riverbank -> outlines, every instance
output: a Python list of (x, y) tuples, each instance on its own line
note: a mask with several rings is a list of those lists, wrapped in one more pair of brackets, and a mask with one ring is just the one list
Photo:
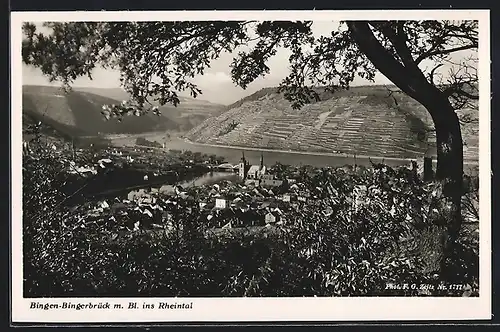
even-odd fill
[[(220, 145), (208, 144), (193, 142), (189, 140), (172, 136), (170, 140), (165, 143), (165, 148), (150, 148), (159, 151), (173, 150), (197, 152), (216, 155), (222, 157), (229, 163), (234, 165), (239, 163), (244, 151), (246, 160), (252, 164), (259, 164), (261, 155), (264, 157), (264, 164), (269, 166), (276, 163), (287, 164), (293, 166), (309, 165), (315, 167), (340, 167), (348, 165), (356, 165), (369, 167), (372, 163), (384, 163), (392, 167), (409, 166), (412, 160), (416, 160), (418, 158), (400, 158), (385, 156), (355, 155), (351, 155), (335, 153), (302, 151), (278, 150), (266, 148)], [(114, 145), (135, 147), (135, 140), (122, 137), (112, 140)], [(479, 162), (474, 160), (464, 162), (466, 173), (477, 174)], [(143, 135), (148, 139), (157, 140), (159, 133), (152, 133), (148, 135)]]
[[(309, 151), (285, 150), (273, 149), (262, 147), (253, 147), (233, 145), (223, 145), (194, 142), (186, 138), (182, 138), (171, 135), (171, 139), (167, 142), (165, 142), (165, 149), (179, 149), (179, 146), (184, 143), (193, 147), (207, 147), (219, 149), (229, 149), (243, 151), (251, 151), (280, 153), (284, 153), (297, 155), (316, 156), (323, 156), (336, 158), (353, 159), (362, 159), (384, 161), (410, 162), (419, 158), (412, 158), (407, 158), (388, 156), (382, 156), (359, 154), (350, 154), (331, 152)], [(480, 163), (476, 160), (465, 160), (464, 163), (471, 165), (477, 165)], [(144, 134), (143, 137), (153, 138), (158, 136), (158, 133)], [(124, 139), (126, 138), (122, 136), (107, 137), (112, 140)], [(189, 150), (189, 146), (185, 146), (187, 150)], [(164, 148), (153, 148), (162, 150)], [(133, 137), (137, 137), (141, 135), (136, 135)]]
[[(345, 158), (368, 159), (374, 160), (395, 161), (406, 161), (411, 162), (412, 160), (416, 160), (419, 158), (404, 158), (385, 156), (380, 156), (357, 154), (332, 153), (324, 152), (311, 152), (305, 151), (283, 150), (255, 147), (236, 146), (207, 144), (203, 143), (193, 142), (186, 138), (182, 140), (189, 144), (201, 146), (211, 147), (218, 148), (223, 148), (248, 151), (262, 151), (271, 152), (286, 153), (303, 155), (320, 156), (327, 156), (339, 158)], [(479, 161), (473, 160), (464, 160), (465, 164), (475, 165), (479, 165)], [(436, 163), (436, 160), (433, 161)]]
[(166, 194), (170, 194), (174, 192), (176, 186), (180, 186), (184, 188), (199, 186), (209, 184), (214, 184), (223, 180), (236, 180), (238, 176), (232, 173), (220, 172), (208, 172), (201, 174), (193, 174), (192, 175), (180, 180), (174, 178), (166, 179), (158, 179), (151, 181), (125, 187), (115, 188), (90, 195), (95, 198), (100, 198), (120, 196), (126, 196), (129, 192), (146, 188), (156, 188), (160, 192)]
[(317, 152), (286, 150), (273, 149), (257, 147), (236, 146), (236, 145), (231, 146), (229, 145), (218, 145), (193, 142), (187, 139), (183, 139), (186, 143), (201, 146), (232, 149), (250, 151), (262, 151), (271, 152), (286, 153), (303, 155), (320, 156), (327, 156), (339, 158), (348, 158), (371, 159), (380, 159), (392, 161), (409, 161), (417, 159), (415, 158), (408, 158), (386, 157), (363, 155), (358, 155), (339, 153)]

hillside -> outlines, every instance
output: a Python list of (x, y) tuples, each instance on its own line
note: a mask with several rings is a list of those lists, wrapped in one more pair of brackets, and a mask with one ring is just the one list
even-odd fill
[[(79, 148), (86, 148), (92, 145), (104, 147), (111, 145), (111, 141), (101, 136), (86, 136), (76, 133), (74, 128), (59, 123), (55, 121), (45, 121), (40, 123), (39, 117), (28, 112), (23, 112), (22, 119), (23, 141), (30, 141), (37, 136), (34, 133), (38, 131), (43, 141), (47, 143), (49, 142), (56, 143), (58, 145), (67, 144), (68, 148), (72, 146)], [(32, 130), (37, 126), (39, 130)], [(46, 118), (42, 120), (48, 120)]]
[(125, 92), (119, 89), (81, 89), (77, 88), (66, 94), (57, 87), (43, 86), (23, 86), (23, 112), (38, 121), (50, 124), (54, 128), (75, 136), (105, 134), (135, 134), (156, 131), (182, 132), (190, 129), (204, 121), (208, 117), (222, 110), (222, 106), (184, 97), (180, 107), (169, 106), (161, 107), (162, 116), (148, 115), (140, 117), (125, 117), (121, 122), (116, 119), (105, 120), (101, 113), (103, 104), (117, 104), (127, 97)]
[[(159, 109), (164, 117), (179, 125), (177, 131), (187, 131), (200, 124), (209, 117), (218, 115), (225, 110), (225, 106), (223, 105), (212, 103), (203, 99), (180, 96), (180, 104), (176, 107), (172, 105), (168, 105), (160, 106)], [(128, 99), (128, 95), (127, 92), (120, 88), (73, 88), (77, 91), (91, 93), (97, 95), (114, 99), (120, 101)], [(153, 104), (160, 105), (153, 101)]]
[(121, 122), (116, 119), (106, 120), (101, 113), (103, 104), (115, 104), (120, 102), (117, 100), (89, 93), (77, 91), (73, 91), (69, 93), (65, 93), (56, 87), (34, 86), (23, 86), (23, 112), (29, 114), (33, 117), (56, 128), (61, 127), (70, 132), (75, 136), (88, 135), (96, 135), (100, 133), (139, 133), (160, 130), (176, 129), (179, 125), (167, 119), (151, 115), (141, 117), (124, 117)]
[[(73, 136), (69, 133), (68, 134), (68, 129), (63, 126), (59, 126), (57, 129), (49, 124), (45, 123), (39, 123), (38, 119), (29, 113), (26, 112), (22, 114), (22, 127), (23, 139), (28, 141), (35, 137), (35, 133), (37, 132), (45, 137), (53, 137), (65, 141), (71, 141)], [(38, 128), (38, 131), (34, 129), (34, 128)]]
[[(389, 157), (415, 157), (423, 154), (427, 148), (426, 140), (432, 127), (432, 122), (425, 109), (412, 99), (400, 92), (394, 92), (391, 96), (385, 86), (364, 86), (334, 93), (321, 93), (321, 100), (305, 106), (299, 110), (293, 110), (288, 101), (273, 88), (263, 89), (229, 106), (225, 112), (218, 116), (210, 118), (187, 133), (184, 137), (199, 143), (270, 148), (286, 150), (330, 152), (384, 156)], [(478, 138), (477, 125), (464, 128), (465, 140), (468, 146), (465, 150), (466, 159), (477, 159)], [(477, 111), (471, 111), (477, 115)]]

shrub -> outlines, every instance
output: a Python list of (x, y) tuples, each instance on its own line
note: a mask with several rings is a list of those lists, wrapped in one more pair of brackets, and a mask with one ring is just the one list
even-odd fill
[[(60, 190), (73, 181), (64, 171), (68, 160), (47, 150), (28, 156), (23, 160), (24, 293), (26, 297), (49, 296), (353, 296), (412, 295), (458, 295), (444, 292), (423, 292), (418, 289), (386, 290), (386, 284), (418, 284), (443, 282), (435, 277), (447, 215), (439, 183), (424, 183), (411, 171), (404, 169), (392, 169), (384, 165), (354, 170), (324, 169), (318, 172), (305, 166), (300, 172), (301, 181), (316, 198), (286, 216), (286, 225), (267, 228), (257, 232), (230, 232), (216, 236), (207, 235), (207, 225), (194, 201), (183, 200), (174, 208), (167, 208), (166, 197), (158, 196), (158, 205), (171, 210), (173, 231), (143, 229), (135, 231), (128, 230), (125, 220), (102, 215), (92, 218), (83, 210), (74, 210), (59, 203), (67, 198)], [(477, 294), (478, 258), (478, 240), (475, 232), (464, 228), (455, 251), (448, 261), (454, 282), (468, 282)], [(128, 218), (132, 224), (142, 220), (132, 216), (130, 207)]]

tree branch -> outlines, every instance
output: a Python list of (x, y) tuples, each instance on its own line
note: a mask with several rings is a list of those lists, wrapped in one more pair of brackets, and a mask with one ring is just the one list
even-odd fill
[(434, 82), (434, 77), (436, 70), (444, 65), (445, 64), (439, 63), (441, 64), (436, 65), (431, 71), (429, 74), (429, 79), (431, 83), (432, 84), (437, 85)]
[(364, 21), (348, 21), (347, 25), (351, 33), (352, 38), (355, 40), (359, 48), (368, 58), (374, 65), (379, 70), (397, 86), (403, 91), (415, 99), (419, 99), (418, 93), (415, 88), (415, 87), (409, 84), (408, 76), (413, 76), (411, 72), (391, 55), (380, 43), (376, 38), (370, 28), (368, 22)]
[(417, 64), (430, 57), (438, 55), (447, 55), (456, 52), (471, 49), (477, 48), (479, 46), (476, 44), (468, 44), (470, 45), (465, 45), (453, 48), (445, 49), (441, 50), (431, 51), (421, 54), (415, 61)]
[(401, 59), (406, 67), (411, 67), (413, 63), (413, 59), (409, 50), (406, 45), (406, 41), (404, 35), (400, 33), (402, 32), (401, 22), (398, 22), (396, 28), (399, 31), (395, 31), (388, 23), (384, 23), (380, 25), (380, 29), (385, 36), (390, 40)]
[(452, 87), (450, 87), (444, 90), (443, 93), (448, 97), (452, 96), (454, 94), (468, 98), (474, 100), (478, 100), (480, 96), (472, 94), (454, 86)]

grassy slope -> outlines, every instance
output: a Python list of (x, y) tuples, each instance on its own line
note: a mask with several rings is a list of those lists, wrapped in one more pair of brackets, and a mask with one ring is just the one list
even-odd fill
[[(371, 154), (400, 157), (416, 157), (426, 151), (426, 134), (432, 127), (432, 122), (426, 110), (415, 101), (402, 93), (396, 92), (390, 96), (386, 86), (362, 86), (332, 93), (321, 92), (321, 101), (307, 105), (299, 110), (292, 110), (289, 103), (273, 88), (263, 89), (227, 107), (226, 112), (211, 118), (187, 133), (186, 137), (196, 142), (215, 144), (271, 147), (269, 148), (327, 152), (338, 151), (346, 153)], [(470, 148), (466, 151), (466, 158), (477, 159), (477, 130), (473, 127), (469, 126), (463, 130), (465, 139)]]
[[(178, 124), (178, 130), (183, 131), (187, 131), (200, 124), (209, 117), (218, 115), (224, 111), (224, 106), (219, 104), (212, 103), (208, 101), (204, 100), (187, 97), (180, 97), (180, 104), (176, 107), (172, 105), (166, 105), (159, 107), (161, 112), (164, 117)], [(75, 90), (115, 99), (119, 101), (127, 99), (128, 95), (125, 91), (120, 88), (75, 88)]]
[(154, 116), (134, 117), (126, 117), (120, 123), (116, 118), (106, 121), (101, 112), (103, 104), (108, 104), (119, 103), (116, 100), (92, 94), (75, 91), (66, 94), (56, 87), (23, 86), (23, 112), (35, 117), (40, 121), (48, 123), (52, 126), (61, 127), (72, 132), (75, 135), (95, 135), (99, 133), (138, 133), (156, 130), (171, 129), (176, 129), (178, 125), (166, 119), (159, 118)]
[(62, 124), (47, 117), (40, 116), (40, 113), (25, 111), (22, 117), (23, 140), (30, 141), (35, 138), (34, 134), (30, 132), (29, 128), (33, 125), (37, 124), (41, 121), (40, 132), (41, 136), (45, 142), (53, 141), (59, 144), (66, 142), (70, 147), (73, 143), (78, 148), (85, 148), (92, 144), (96, 146), (110, 146), (112, 142), (101, 136), (96, 136), (90, 137), (80, 130), (78, 128)]
[(213, 114), (219, 114), (224, 106), (190, 98), (182, 98), (181, 103), (178, 107), (170, 106), (161, 106), (162, 116), (149, 115), (141, 117), (126, 117), (120, 122), (115, 119), (106, 121), (101, 114), (101, 108), (103, 104), (117, 104), (128, 97), (122, 89), (109, 89), (75, 88), (71, 93), (66, 94), (57, 87), (43, 86), (23, 86), (23, 111), (39, 121), (47, 122), (51, 125), (70, 132), (74, 135), (94, 135), (98, 133), (133, 134), (155, 131), (170, 131), (175, 132), (188, 130), (199, 124)]
[[(52, 122), (53, 126), (45, 122), (40, 128), (40, 133), (45, 136), (54, 137), (66, 141), (71, 141), (72, 137), (76, 136), (73, 132), (70, 127), (66, 127), (57, 123), (58, 122)], [(22, 120), (23, 138), (30, 139), (34, 137), (33, 133), (29, 133), (29, 128), (34, 125), (40, 122), (41, 118), (35, 113), (24, 112), (22, 116)]]

